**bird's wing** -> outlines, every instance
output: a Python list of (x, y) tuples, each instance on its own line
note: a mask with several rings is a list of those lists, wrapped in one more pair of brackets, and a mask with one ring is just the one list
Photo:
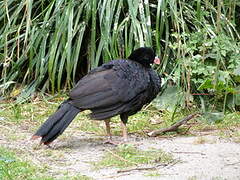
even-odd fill
[(73, 105), (79, 108), (86, 109), (95, 109), (96, 111), (100, 109), (108, 109), (108, 111), (115, 109), (123, 108), (123, 105), (132, 100), (136, 96), (147, 88), (148, 84), (146, 76), (144, 75), (145, 71), (140, 68), (139, 70), (139, 65), (128, 63), (115, 62), (110, 66), (99, 67), (95, 70), (87, 75), (78, 82), (75, 88), (72, 89), (69, 95)]

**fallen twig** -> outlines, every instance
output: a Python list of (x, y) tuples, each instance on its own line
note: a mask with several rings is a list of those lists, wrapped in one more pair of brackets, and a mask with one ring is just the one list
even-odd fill
[(148, 132), (148, 136), (149, 136), (153, 137), (166, 132), (176, 131), (178, 128), (179, 127), (184, 124), (188, 121), (200, 115), (200, 113), (194, 113), (196, 114), (192, 114), (177, 122), (176, 123), (169, 127), (158, 130), (153, 131), (149, 133)]

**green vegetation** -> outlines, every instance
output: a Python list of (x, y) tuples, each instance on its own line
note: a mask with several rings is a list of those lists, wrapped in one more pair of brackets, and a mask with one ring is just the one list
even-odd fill
[(0, 179), (7, 180), (18, 179), (35, 180), (40, 179), (45, 180), (49, 180), (53, 179), (53, 178), (41, 175), (45, 172), (45, 170), (38, 167), (38, 168), (32, 165), (29, 162), (23, 161), (16, 157), (16, 156), (12, 151), (11, 153), (8, 149), (1, 147), (0, 148)]
[(61, 175), (60, 177), (56, 178), (51, 175), (47, 172), (47, 168), (42, 166), (41, 167), (33, 165), (32, 162), (29, 162), (25, 160), (19, 159), (19, 154), (22, 159), (23, 157), (24, 156), (13, 150), (10, 150), (6, 148), (0, 146), (0, 179), (3, 180), (14, 180), (12, 179), (19, 180), (23, 180), (21, 179), (28, 180), (56, 180), (54, 179), (61, 180), (92, 180), (92, 178), (83, 175), (79, 175), (77, 172), (74, 176), (69, 176), (67, 172), (65, 175), (62, 171), (59, 175)]
[(132, 166), (136, 166), (142, 164), (147, 164), (162, 163), (166, 164), (172, 162), (173, 158), (171, 154), (164, 152), (161, 150), (154, 149), (150, 150), (140, 150), (136, 148), (131, 145), (119, 145), (114, 151), (108, 150), (102, 158), (102, 160), (94, 164), (97, 168), (102, 167), (106, 168), (107, 167), (115, 167), (122, 168)]
[[(0, 118), (4, 118), (4, 121), (0, 121), (0, 125), (15, 125), (24, 127), (24, 129), (29, 129), (30, 131), (34, 131), (54, 112), (55, 112), (58, 106), (63, 100), (66, 96), (55, 96), (57, 97), (46, 98), (45, 96), (46, 101), (41, 101), (37, 99), (29, 103), (19, 104), (15, 104), (14, 101), (7, 101), (0, 104)], [(128, 126), (127, 126), (130, 133), (138, 134), (142, 136), (146, 136), (146, 132), (170, 126), (174, 123), (193, 112), (188, 110), (184, 111), (176, 112), (172, 120), (172, 113), (167, 111), (160, 112), (151, 106), (139, 112), (133, 116), (129, 118)], [(207, 114), (193, 120), (197, 125), (192, 127), (191, 130), (196, 131), (201, 131), (207, 129), (217, 129), (222, 131), (226, 133), (231, 130), (234, 135), (238, 136), (238, 130), (240, 126), (240, 115), (237, 111), (232, 113), (228, 113), (224, 116), (221, 116), (217, 113)], [(91, 120), (88, 116), (88, 111), (79, 114), (74, 121), (72, 126), (74, 130), (86, 132), (93, 133), (97, 135), (104, 136), (105, 134), (105, 126), (103, 122)], [(112, 131), (113, 135), (117, 135), (120, 136), (121, 134), (120, 118), (117, 116), (111, 119), (111, 123)], [(13, 132), (11, 136), (12, 139), (21, 138), (21, 135), (14, 135), (14, 130), (5, 129), (8, 133)], [(187, 132), (188, 126), (184, 126), (180, 128), (178, 133), (182, 133)], [(176, 132), (170, 132), (172, 133), (167, 133), (167, 135), (176, 135)], [(219, 122), (219, 115), (222, 118)]]
[[(240, 103), (239, 87), (240, 81), (240, 63), (239, 55), (240, 25), (239, 16), (240, 2), (236, 0), (203, 0), (183, 0), (179, 1), (165, 0), (160, 1), (138, 0), (131, 1), (115, 0), (108, 1), (104, 0), (83, 1), (61, 0), (46, 1), (40, 0), (32, 1), (10, 0), (8, 1), (0, 1), (0, 94), (12, 97), (17, 97), (17, 102), (22, 102), (32, 97), (36, 91), (56, 93), (73, 87), (76, 81), (84, 75), (89, 70), (111, 59), (127, 57), (134, 48), (141, 46), (153, 46), (163, 62), (157, 69), (160, 74), (164, 74), (163, 79), (163, 94), (158, 97), (162, 102), (156, 101), (158, 109), (163, 109), (167, 107), (174, 110), (178, 106), (191, 108), (193, 104), (199, 106), (203, 112), (212, 112), (216, 111), (225, 113), (228, 109), (232, 111), (239, 109)], [(170, 103), (165, 99), (173, 93), (179, 96)]]

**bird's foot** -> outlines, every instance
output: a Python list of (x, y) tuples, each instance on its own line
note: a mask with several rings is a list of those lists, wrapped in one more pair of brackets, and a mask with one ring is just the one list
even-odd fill
[(35, 140), (39, 138), (41, 138), (41, 136), (33, 135), (30, 140)]
[[(44, 142), (40, 141), (39, 144), (34, 148), (37, 148), (41, 146), (42, 145), (46, 145), (47, 148), (52, 148), (50, 144), (53, 142)], [(42, 136), (33, 135), (30, 140), (36, 140), (43, 137), (40, 137)]]
[(117, 141), (110, 140), (106, 140), (105, 139), (104, 144), (108, 144), (115, 145), (115, 146), (119, 145), (119, 142)]
[(110, 144), (114, 145), (118, 146), (116, 145), (127, 144), (128, 143), (128, 139), (123, 138), (125, 139), (118, 141), (116, 141), (112, 140), (112, 138), (108, 138), (108, 139), (104, 141), (104, 144)]

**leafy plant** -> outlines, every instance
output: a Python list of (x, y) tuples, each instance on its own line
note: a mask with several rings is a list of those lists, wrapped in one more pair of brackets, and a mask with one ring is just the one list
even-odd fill
[[(160, 74), (164, 74), (164, 88), (171, 85), (176, 86), (179, 94), (183, 93), (184, 108), (194, 101), (212, 104), (223, 112), (229, 107), (235, 110), (238, 103), (240, 76), (239, 54), (240, 26), (239, 15), (240, 3), (235, 0), (231, 1), (227, 0), (212, 1), (208, 0), (203, 1), (197, 0), (192, 1), (188, 0), (177, 1), (167, 0), (158, 1), (140, 0), (128, 1), (118, 0), (83, 1), (63, 0), (44, 1), (40, 0), (32, 1), (11, 0), (9, 1), (0, 1), (0, 95), (15, 94), (19, 103), (27, 100), (37, 91), (54, 93), (69, 89), (84, 75), (91, 69), (111, 59), (123, 58), (128, 56), (133, 49), (140, 46), (151, 46), (155, 48), (157, 53), (161, 58), (161, 65), (157, 69)], [(212, 96), (198, 95), (193, 94), (209, 94)], [(219, 106), (222, 101), (223, 105)]]

